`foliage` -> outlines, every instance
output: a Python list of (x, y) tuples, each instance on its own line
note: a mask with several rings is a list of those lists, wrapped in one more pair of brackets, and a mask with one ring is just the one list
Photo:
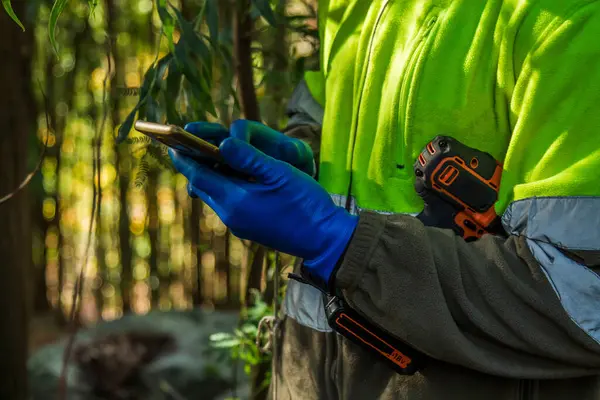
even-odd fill
[[(250, 375), (253, 367), (271, 360), (271, 354), (262, 352), (256, 344), (257, 337), (260, 333), (260, 342), (264, 342), (268, 340), (268, 332), (258, 332), (258, 325), (261, 319), (264, 317), (273, 315), (273, 307), (265, 302), (261, 294), (253, 289), (252, 293), (254, 300), (253, 305), (246, 310), (239, 328), (235, 329), (233, 333), (224, 332), (216, 333), (210, 336), (210, 340), (213, 348), (220, 352), (223, 357), (229, 357), (233, 360), (238, 361), (242, 361), (245, 373)], [(268, 376), (263, 385), (268, 385), (270, 380)]]
[[(51, 45), (57, 56), (58, 56), (58, 49), (56, 41), (56, 29), (58, 21), (68, 2), (68, 0), (55, 0), (52, 8), (48, 26), (49, 38)], [(12, 9), (11, 0), (2, 0), (3, 7), (9, 16), (20, 26), (24, 32), (25, 28), (19, 18)], [(90, 13), (92, 13), (97, 5), (97, 0), (89, 0)]]
[(25, 28), (15, 13), (12, 7), (11, 2), (10, 0), (2, 0), (2, 3), (5, 10), (10, 17), (20, 26), (23, 31), (25, 31)]
[[(41, 298), (60, 314), (70, 308), (74, 278), (85, 233), (95, 230), (89, 261), (89, 284), (83, 286), (85, 303), (80, 316), (83, 323), (120, 317), (124, 312), (146, 312), (152, 308), (169, 309), (196, 306), (239, 307), (245, 293), (244, 276), (248, 274), (249, 244), (232, 236), (208, 207), (187, 197), (184, 179), (173, 171), (163, 146), (131, 131), (136, 118), (181, 125), (189, 121), (205, 120), (226, 125), (241, 116), (236, 90), (238, 79), (234, 61), (234, 27), (225, 0), (80, 1), (39, 0), (27, 4), (38, 13), (32, 26), (36, 42), (32, 73), (49, 95), (53, 129), (40, 122), (32, 154), (47, 140), (48, 152), (44, 155), (34, 210), (36, 233), (34, 255), (42, 283)], [(311, 0), (287, 0), (293, 13), (288, 15), (280, 0), (252, 0), (252, 67), (257, 97), (265, 123), (277, 128), (285, 126), (284, 104), (318, 48), (315, 30), (304, 22), (314, 18), (314, 13), (302, 5)], [(245, 311), (244, 323), (215, 346), (226, 356), (235, 356), (248, 368), (269, 360), (269, 355), (261, 354), (255, 344), (258, 320), (274, 311), (264, 298)], [(15, 15), (8, 0), (3, 0), (4, 9), (16, 23), (33, 20), (27, 15)], [(92, 190), (99, 191), (97, 220), (89, 220)], [(100, 122), (106, 109), (110, 109), (109, 124), (103, 132)], [(299, 42), (312, 45), (312, 51), (295, 52)], [(108, 96), (102, 83), (107, 81), (110, 88)], [(100, 160), (98, 168), (92, 169), (93, 160)], [(103, 139), (94, 138), (96, 129)]]
[[(231, 121), (240, 115), (239, 103), (235, 87), (235, 71), (232, 57), (233, 39), (233, 28), (224, 24), (218, 10), (218, 0), (205, 0), (196, 17), (190, 21), (185, 19), (181, 11), (165, 0), (157, 0), (156, 5), (162, 26), (162, 36), (166, 39), (169, 51), (160, 59), (156, 56), (154, 63), (146, 73), (140, 90), (138, 102), (125, 119), (118, 131), (117, 142), (122, 142), (128, 137), (135, 119), (180, 125), (190, 121)], [(254, 65), (258, 89), (274, 81), (276, 86), (287, 83), (287, 94), (300, 78), (305, 65), (300, 61), (290, 76), (282, 76), (264, 54), (256, 54), (255, 58), (269, 73)], [(273, 32), (278, 22), (275, 14), (268, 0), (253, 0), (253, 13), (264, 18), (268, 25), (264, 27), (264, 36), (276, 37)], [(288, 16), (282, 25), (301, 36), (301, 40), (311, 35), (316, 38), (316, 33), (305, 28), (307, 18), (313, 18), (315, 14), (304, 15)], [(150, 155), (151, 160), (144, 156), (141, 164), (161, 167), (168, 163)], [(144, 176), (149, 170), (140, 167), (135, 183), (143, 185), (147, 180)], [(158, 154), (152, 147), (160, 145), (152, 141), (147, 153)], [(276, 60), (289, 54), (273, 54), (271, 59)], [(279, 119), (283, 117), (283, 109), (276, 109)], [(266, 50), (264, 44), (261, 50)]]
[(58, 20), (61, 14), (65, 8), (69, 0), (56, 0), (51, 10), (48, 29), (49, 31), (49, 37), (52, 47), (58, 56), (58, 50), (56, 40), (56, 28)]

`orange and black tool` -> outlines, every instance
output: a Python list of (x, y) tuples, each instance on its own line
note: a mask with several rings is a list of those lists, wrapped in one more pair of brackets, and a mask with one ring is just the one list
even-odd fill
[(379, 328), (371, 324), (356, 312), (351, 309), (338, 297), (329, 296), (326, 311), (329, 324), (333, 330), (372, 353), (398, 373), (405, 375), (412, 375), (425, 366), (427, 356), (423, 354)]
[[(414, 169), (416, 177), (415, 188), (424, 201), (424, 211), (417, 216), (425, 225), (450, 229), (467, 241), (477, 240), (485, 234), (506, 235), (494, 208), (497, 199), (502, 170), (502, 165), (489, 154), (469, 147), (448, 136), (438, 136), (428, 144), (415, 162)], [(326, 312), (329, 324), (334, 330), (356, 344), (371, 352), (397, 372), (406, 375), (414, 374), (426, 365), (428, 356), (418, 351), (371, 323), (347, 305), (341, 298), (327, 294)], [(318, 285), (309, 275), (305, 278), (290, 274), (290, 278), (312, 285), (325, 292), (324, 285)]]
[(425, 202), (424, 210), (418, 217), (426, 225), (452, 229), (467, 241), (473, 241), (487, 233), (502, 234), (503, 230), (498, 216), (495, 211), (494, 206), (498, 198), (498, 193), (502, 172), (502, 165), (488, 153), (471, 148), (448, 136), (438, 136), (425, 146), (414, 165), (416, 178), (415, 189)]

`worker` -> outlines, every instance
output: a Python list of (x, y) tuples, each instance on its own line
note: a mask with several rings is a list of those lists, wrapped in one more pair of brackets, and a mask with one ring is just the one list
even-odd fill
[[(600, 399), (600, 115), (600, 1), (542, 0), (443, 1), (439, 0), (323, 0), (318, 3), (322, 69), (308, 74), (291, 101), (291, 124), (283, 135), (256, 122), (240, 120), (225, 130), (206, 123), (191, 123), (187, 129), (204, 138), (218, 131), (227, 137), (219, 144), (225, 163), (255, 179), (230, 177), (172, 151), (175, 167), (189, 179), (190, 191), (211, 206), (235, 235), (301, 258), (303, 275), (310, 277), (310, 285), (290, 280), (284, 304), (286, 316), (281, 328), (280, 357), (275, 363), (276, 400), (453, 399), (467, 400), (558, 399)], [(450, 136), (469, 146), (492, 154), (504, 167), (496, 209), (508, 237), (488, 235), (469, 243), (449, 230), (426, 226), (416, 216), (424, 205), (415, 192), (412, 165), (425, 145), (439, 133)], [(431, 358), (425, 368), (413, 375), (399, 375), (372, 354), (332, 331), (325, 317), (322, 290), (336, 293), (368, 321)]]

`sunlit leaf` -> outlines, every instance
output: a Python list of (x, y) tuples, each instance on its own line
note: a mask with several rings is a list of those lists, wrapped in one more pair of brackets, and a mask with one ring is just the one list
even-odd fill
[(276, 21), (275, 15), (268, 0), (252, 0), (253, 5), (257, 8), (261, 16), (272, 26), (276, 26), (277, 22)]
[(90, 15), (92, 15), (93, 16), (95, 11), (98, 4), (98, 0), (89, 0), (88, 3), (90, 11)]
[(257, 326), (252, 324), (245, 324), (242, 328), (242, 332), (247, 335), (252, 336), (256, 336), (258, 332)]
[(56, 32), (55, 32), (58, 20), (58, 19), (66, 6), (69, 0), (56, 0), (52, 8), (50, 13), (48, 29), (50, 42), (53, 49), (59, 58), (58, 48), (56, 42)]
[(169, 13), (166, 7), (167, 5), (167, 0), (157, 0), (157, 10), (163, 26), (164, 35), (167, 37), (169, 48), (172, 52), (174, 48), (174, 41), (173, 36), (175, 27), (173, 17)]
[(233, 335), (229, 333), (223, 332), (218, 332), (220, 333), (215, 333), (210, 335), (209, 338), (209, 340), (215, 342), (224, 340), (228, 340), (233, 338)]
[(12, 7), (11, 2), (10, 0), (2, 0), (2, 3), (5, 10), (11, 19), (18, 24), (20, 28), (25, 32), (25, 28), (15, 13)]

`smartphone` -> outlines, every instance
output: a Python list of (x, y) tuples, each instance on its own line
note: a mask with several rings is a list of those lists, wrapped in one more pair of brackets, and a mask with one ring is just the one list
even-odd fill
[(249, 181), (253, 181), (255, 179), (226, 165), (220, 153), (218, 147), (209, 142), (197, 137), (194, 135), (175, 125), (167, 125), (138, 120), (133, 124), (136, 130), (191, 158), (197, 159), (206, 165), (207, 158), (214, 162), (212, 168), (224, 174)]
[(192, 158), (204, 158), (208, 157), (217, 162), (222, 162), (222, 158), (220, 154), (217, 146), (194, 135), (175, 125), (167, 125), (139, 120), (137, 120), (134, 126), (136, 130), (181, 153)]

